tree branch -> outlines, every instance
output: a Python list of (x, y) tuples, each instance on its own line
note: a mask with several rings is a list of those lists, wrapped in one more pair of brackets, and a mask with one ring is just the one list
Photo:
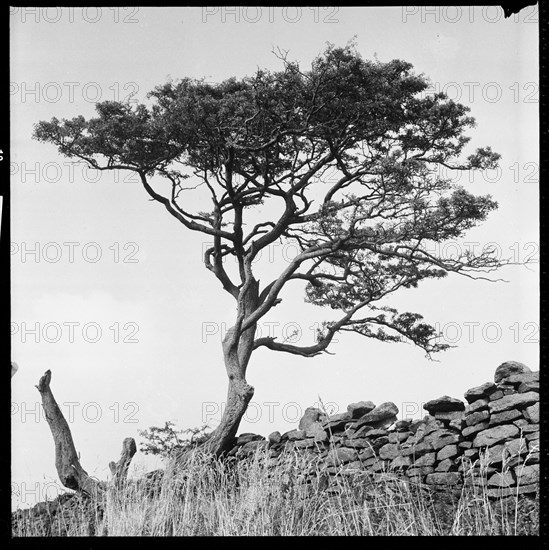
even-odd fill
[(339, 239), (327, 247), (323, 246), (317, 247), (313, 247), (303, 252), (294, 258), (278, 278), (268, 285), (268, 287), (260, 294), (260, 305), (254, 312), (242, 321), (242, 331), (253, 325), (275, 305), (279, 302), (278, 295), (280, 291), (299, 266), (305, 261), (322, 255), (331, 253), (339, 247), (344, 239)]
[(148, 182), (144, 173), (140, 171), (138, 171), (140, 178), (145, 189), (152, 198), (164, 205), (170, 214), (180, 221), (183, 225), (189, 229), (214, 236), (218, 236), (232, 242), (235, 236), (231, 233), (219, 230), (203, 225), (191, 220), (188, 220), (180, 210), (180, 209), (173, 205), (171, 199), (157, 193)]

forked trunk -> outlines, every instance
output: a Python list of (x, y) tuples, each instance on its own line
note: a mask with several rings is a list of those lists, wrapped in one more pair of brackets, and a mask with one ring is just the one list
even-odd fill
[[(81, 465), (73, 440), (69, 425), (55, 399), (50, 386), (52, 374), (48, 369), (40, 379), (37, 388), (41, 395), (44, 412), (54, 440), (55, 448), (55, 464), (60, 479), (64, 487), (96, 497), (104, 492), (105, 484), (88, 475)], [(110, 466), (113, 476), (113, 482), (116, 488), (122, 487), (126, 479), (128, 469), (136, 450), (135, 440), (131, 438), (126, 438), (123, 443), (122, 455), (118, 463), (111, 462)]]

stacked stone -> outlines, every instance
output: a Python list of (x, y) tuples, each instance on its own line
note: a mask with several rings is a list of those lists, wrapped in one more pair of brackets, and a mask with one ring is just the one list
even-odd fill
[(461, 431), (465, 406), (462, 401), (445, 395), (424, 404), (423, 408), (429, 413), (419, 425), (415, 438), (411, 442), (410, 452), (414, 458), (415, 469), (411, 472), (415, 481), (437, 486), (444, 485), (459, 485), (462, 481), (462, 476), (457, 470), (456, 458), (463, 453), (463, 439)]
[(537, 492), (539, 479), (539, 372), (531, 372), (529, 368), (519, 362), (506, 362), (499, 366), (495, 374), (493, 383), (489, 382), (465, 392), (465, 398), (469, 404), (465, 411), (465, 426), (462, 431), (464, 437), (470, 444), (470, 448), (465, 450), (461, 470), (470, 473), (472, 482), (486, 473), (489, 496), (507, 496)]
[(382, 467), (383, 461), (377, 452), (389, 443), (390, 432), (387, 428), (396, 422), (398, 409), (394, 403), (388, 402), (376, 407), (370, 400), (351, 404), (344, 413), (328, 416), (318, 409), (312, 408), (307, 409), (297, 429), (282, 434), (275, 432), (269, 436), (269, 441), (271, 457), (276, 458), (285, 448), (300, 449), (320, 459), (323, 471), (332, 475), (338, 472), (372, 468), (375, 472)]
[(526, 366), (516, 362), (506, 362), (496, 370), (494, 383), (487, 383), (467, 391), (464, 396), (468, 404), (446, 395), (425, 403), (424, 408), (429, 414), (422, 420), (397, 420), (398, 409), (394, 403), (387, 402), (377, 406), (369, 400), (348, 405), (347, 412), (330, 416), (315, 408), (307, 409), (297, 428), (283, 434), (274, 431), (267, 439), (255, 434), (241, 434), (230, 454), (244, 456), (253, 454), (258, 447), (268, 447), (273, 466), (284, 449), (298, 450), (313, 459), (311, 470), (317, 471), (319, 466), (327, 474), (353, 473), (362, 470), (373, 472), (394, 471), (405, 475), (412, 481), (440, 487), (453, 486), (458, 487), (487, 475), (481, 482), (488, 484), (488, 495), (495, 497), (516, 494), (528, 494), (537, 492), (539, 475), (539, 373), (532, 373)]
[(267, 447), (267, 442), (264, 436), (258, 434), (248, 433), (243, 433), (236, 438), (235, 445), (228, 454), (230, 456), (249, 456), (255, 453), (258, 448)]
[(33, 533), (33, 536), (73, 536), (82, 535), (82, 532), (71, 532), (69, 528), (83, 525), (82, 518), (86, 518), (88, 534), (91, 536), (95, 534), (95, 518), (102, 518), (104, 511), (102, 507), (93, 502), (90, 498), (74, 493), (63, 493), (51, 501), (40, 502), (31, 508), (17, 510), (11, 514), (12, 533), (15, 537), (19, 533)]
[(322, 470), (329, 474), (352, 473), (362, 469), (373, 472), (396, 471), (407, 475), (414, 481), (437, 485), (458, 484), (463, 479), (455, 459), (468, 445), (460, 434), (465, 406), (461, 401), (445, 396), (425, 404), (424, 408), (432, 414), (416, 421), (405, 420), (397, 421), (398, 407), (390, 401), (377, 406), (370, 401), (349, 404), (347, 412), (330, 416), (315, 408), (307, 409), (297, 428), (282, 434), (275, 432), (270, 435), (267, 442), (258, 440), (261, 436), (246, 433), (239, 437), (240, 445), (232, 450), (230, 454), (249, 455), (260, 445), (268, 445), (271, 458), (275, 459), (286, 449), (298, 449), (309, 454), (322, 464)]
[[(494, 381), (468, 390), (464, 395), (467, 407), (462, 401), (445, 395), (424, 404), (424, 408), (429, 414), (422, 420), (397, 420), (398, 409), (394, 403), (387, 402), (377, 406), (369, 400), (349, 405), (345, 413), (328, 416), (315, 407), (307, 409), (297, 428), (286, 433), (274, 432), (267, 439), (257, 434), (247, 433), (239, 435), (229, 455), (241, 458), (253, 455), (260, 448), (268, 449), (272, 466), (276, 467), (278, 457), (288, 448), (304, 453), (311, 458), (311, 469), (303, 475), (318, 475), (319, 467), (326, 476), (344, 473), (393, 471), (403, 474), (413, 481), (435, 487), (460, 487), (465, 483), (486, 484), (488, 496), (494, 498), (538, 493), (539, 487), (539, 372), (532, 372), (523, 364), (511, 361), (501, 364), (495, 372)], [(73, 516), (84, 512), (88, 515), (91, 535), (95, 516), (102, 511), (94, 509), (89, 500), (74, 494), (63, 494), (52, 502), (38, 504), (33, 508), (12, 513), (13, 532), (17, 533), (19, 524), (33, 525), (35, 532), (50, 535), (66, 535)], [(159, 489), (163, 471), (159, 470), (147, 474), (144, 481), (151, 497)]]

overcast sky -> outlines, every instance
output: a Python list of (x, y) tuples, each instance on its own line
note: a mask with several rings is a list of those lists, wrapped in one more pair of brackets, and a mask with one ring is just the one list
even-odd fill
[[(505, 21), (500, 8), (304, 8), (243, 8), (236, 13), (220, 8), (52, 8), (13, 8), (11, 18), (12, 177), (11, 181), (12, 297), (12, 358), (21, 368), (12, 380), (12, 477), (22, 505), (54, 495), (56, 479), (52, 436), (39, 410), (38, 380), (47, 368), (53, 372), (52, 389), (69, 421), (84, 469), (105, 480), (109, 461), (118, 458), (124, 436), (138, 437), (138, 430), (170, 420), (183, 428), (217, 424), (227, 388), (221, 350), (222, 333), (233, 323), (234, 302), (201, 262), (208, 237), (188, 231), (148, 196), (130, 173), (95, 174), (59, 155), (54, 147), (31, 140), (33, 124), (44, 119), (94, 115), (94, 102), (109, 99), (144, 101), (148, 91), (172, 78), (188, 76), (215, 81), (252, 74), (258, 67), (274, 70), (282, 68), (272, 49), (279, 46), (306, 67), (328, 42), (343, 46), (356, 34), (358, 49), (365, 58), (386, 61), (400, 57), (431, 78), (433, 91), (442, 91), (470, 107), (478, 126), (469, 132), (473, 148), (489, 145), (503, 156), (499, 173), (462, 175), (459, 183), (477, 194), (491, 194), (500, 206), (483, 225), (440, 251), (449, 255), (470, 246), (477, 252), (492, 242), (503, 255), (520, 262), (538, 259), (538, 8), (532, 7)], [(445, 342), (458, 346), (428, 360), (422, 350), (409, 344), (386, 344), (352, 335), (338, 336), (331, 355), (307, 359), (262, 349), (253, 354), (247, 374), (256, 393), (240, 432), (268, 433), (295, 428), (304, 409), (321, 401), (340, 411), (356, 400), (395, 401), (403, 417), (422, 417), (421, 403), (444, 394), (463, 399), (464, 390), (492, 379), (495, 368), (505, 360), (519, 360), (535, 371), (539, 368), (538, 263), (504, 268), (498, 275), (509, 282), (491, 283), (453, 276), (394, 294), (386, 305), (420, 313), (443, 330)], [(295, 282), (282, 293), (283, 302), (259, 324), (261, 333), (284, 337), (298, 329), (296, 344), (312, 344), (315, 324), (329, 317), (327, 312), (303, 303), (303, 286)], [(260, 262), (262, 283), (282, 270), (295, 251), (276, 245), (264, 252)], [(133, 468), (152, 468), (153, 462), (137, 454)]]

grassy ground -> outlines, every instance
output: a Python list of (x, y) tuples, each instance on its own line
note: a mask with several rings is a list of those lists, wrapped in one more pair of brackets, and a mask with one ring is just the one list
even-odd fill
[(190, 455), (183, 475), (167, 471), (156, 493), (151, 495), (150, 488), (130, 482), (121, 492), (110, 491), (103, 504), (103, 512), (75, 507), (70, 514), (57, 514), (54, 522), (19, 521), (14, 527), (13, 536), (37, 536), (66, 534), (70, 536), (167, 536), (258, 535), (272, 536), (291, 535), (537, 535), (539, 524), (539, 499), (511, 497), (489, 501), (484, 484), (476, 481), (457, 491), (446, 490), (435, 492), (411, 483), (389, 472), (374, 475), (357, 472), (349, 472), (331, 476), (318, 473), (310, 477), (310, 483), (304, 483), (306, 473), (311, 471), (311, 465), (299, 456), (287, 451), (281, 464), (274, 469), (262, 450), (253, 460), (228, 463), (213, 462), (197, 450)]

